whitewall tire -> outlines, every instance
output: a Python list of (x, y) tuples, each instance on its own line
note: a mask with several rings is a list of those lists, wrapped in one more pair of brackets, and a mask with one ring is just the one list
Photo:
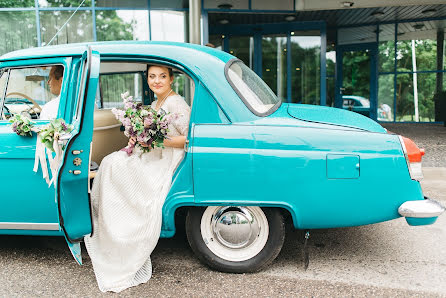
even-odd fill
[(200, 260), (212, 268), (220, 271), (238, 273), (258, 271), (273, 261), (279, 253), (284, 242), (285, 232), (283, 217), (278, 209), (247, 206), (212, 206), (205, 208), (190, 208), (186, 220), (186, 232), (191, 248)]

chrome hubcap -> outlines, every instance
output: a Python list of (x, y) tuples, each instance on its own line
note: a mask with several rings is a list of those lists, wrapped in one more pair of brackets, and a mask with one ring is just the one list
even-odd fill
[(221, 244), (230, 248), (242, 248), (251, 244), (257, 236), (260, 228), (253, 215), (248, 209), (241, 207), (223, 207), (212, 217), (212, 230), (215, 237)]
[(238, 262), (247, 260), (256, 256), (264, 247), (268, 239), (269, 233), (269, 227), (267, 218), (261, 208), (249, 206), (244, 207), (236, 206), (210, 206), (205, 211), (202, 216), (200, 229), (203, 240), (207, 246), (216, 256), (229, 261)]

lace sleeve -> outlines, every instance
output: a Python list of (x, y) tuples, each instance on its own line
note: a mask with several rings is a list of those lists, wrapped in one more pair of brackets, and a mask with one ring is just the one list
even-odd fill
[(173, 119), (175, 119), (172, 123), (176, 130), (182, 135), (187, 135), (189, 124), (190, 117), (190, 113), (191, 109), (185, 101), (181, 96), (177, 96), (173, 102), (172, 100), (169, 110), (172, 114), (176, 114), (178, 116)]

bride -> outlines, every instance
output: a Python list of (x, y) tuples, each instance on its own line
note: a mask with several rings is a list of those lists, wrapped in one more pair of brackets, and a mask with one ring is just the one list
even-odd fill
[[(90, 257), (99, 287), (102, 292), (108, 291), (119, 292), (125, 289), (148, 281), (152, 274), (152, 268), (150, 256), (158, 241), (160, 235), (162, 218), (162, 206), (169, 191), (173, 174), (184, 154), (183, 148), (185, 143), (189, 124), (190, 108), (181, 96), (172, 91), (171, 85), (174, 79), (172, 69), (161, 66), (150, 66), (147, 71), (149, 88), (157, 95), (157, 100), (152, 103), (153, 109), (178, 114), (169, 126), (168, 139), (164, 140), (165, 149), (156, 148), (147, 153), (135, 147), (133, 154), (129, 156), (123, 151), (114, 152), (103, 159), (93, 184), (91, 196), (94, 232), (92, 236), (85, 236), (85, 244)], [(137, 141), (131, 138), (128, 145), (133, 144)]]

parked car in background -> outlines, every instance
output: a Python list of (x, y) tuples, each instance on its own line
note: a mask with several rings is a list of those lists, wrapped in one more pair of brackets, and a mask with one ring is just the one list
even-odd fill
[(351, 111), (361, 114), (368, 117), (370, 116), (370, 100), (361, 96), (349, 95), (343, 95), (342, 98), (343, 101), (342, 108)]
[[(173, 237), (178, 225), (185, 225), (190, 245), (200, 259), (213, 268), (228, 272), (249, 272), (259, 270), (274, 260), (280, 251), (285, 237), (284, 219), (288, 218), (296, 229), (317, 229), (365, 225), (405, 217), (409, 225), (431, 225), (444, 210), (440, 204), (424, 196), (419, 181), (422, 177), (421, 160), (424, 152), (409, 139), (388, 132), (375, 121), (349, 111), (329, 107), (283, 103), (258, 76), (238, 59), (225, 52), (191, 44), (161, 42), (105, 42), (45, 47), (13, 52), (0, 57), (0, 173), (2, 188), (0, 215), (0, 234), (64, 236), (76, 259), (81, 262), (79, 241), (86, 235), (94, 232), (90, 216), (90, 160), (100, 164), (104, 156), (125, 146), (127, 141), (109, 108), (120, 105), (120, 93), (127, 91), (146, 106), (154, 100), (145, 78), (147, 63), (172, 67), (176, 75), (175, 91), (185, 97), (192, 109), (185, 156), (175, 173), (170, 191), (164, 205), (161, 237)], [(43, 81), (32, 75), (61, 64), (64, 69), (58, 116), (74, 126), (72, 133), (60, 136), (65, 148), (54, 187), (48, 188), (41, 172), (33, 173), (36, 136), (22, 137), (14, 133), (8, 120), (16, 111), (18, 93), (33, 105), (46, 100)], [(37, 128), (49, 122), (38, 119), (39, 109), (28, 103), (27, 113), (34, 115)], [(353, 107), (367, 111), (367, 99), (349, 96), (343, 100), (362, 104)], [(176, 221), (179, 211), (187, 213), (185, 222)]]

